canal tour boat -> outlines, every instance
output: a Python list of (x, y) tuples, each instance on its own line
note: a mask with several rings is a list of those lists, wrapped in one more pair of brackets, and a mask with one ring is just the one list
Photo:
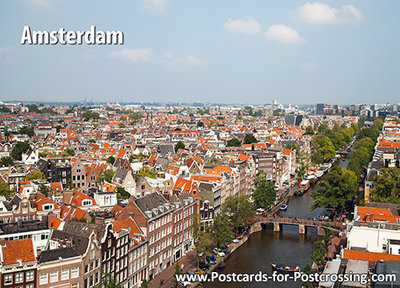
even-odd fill
[(276, 264), (272, 263), (271, 265), (274, 271), (276, 271), (280, 273), (286, 273), (284, 274), (293, 273), (297, 271), (299, 272), (301, 271), (300, 267), (296, 266), (296, 268), (294, 268), (280, 264)]
[(287, 209), (287, 205), (286, 204), (282, 204), (280, 208), (281, 211), (286, 211)]

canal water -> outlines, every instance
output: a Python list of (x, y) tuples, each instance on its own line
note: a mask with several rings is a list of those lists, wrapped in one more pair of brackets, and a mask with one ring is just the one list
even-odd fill
[[(283, 225), (281, 232), (273, 232), (273, 230), (266, 230), (251, 235), (250, 239), (234, 252), (226, 261), (226, 267), (216, 271), (223, 274), (234, 273), (257, 273), (261, 271), (268, 274), (272, 273), (271, 263), (279, 263), (293, 267), (303, 267), (307, 264), (312, 264), (310, 257), (314, 249), (314, 242), (318, 240), (316, 229), (307, 229), (307, 235), (298, 235), (298, 226)], [(278, 213), (283, 217), (291, 216), (301, 218), (318, 218), (324, 211), (324, 209), (317, 209), (312, 212), (308, 209), (314, 202), (311, 196), (312, 191), (319, 190), (318, 185), (314, 185), (309, 191), (302, 196), (289, 199), (287, 211)], [(277, 283), (272, 281), (261, 283), (230, 283), (218, 282), (205, 283), (203, 287), (210, 288), (244, 288), (279, 287), (301, 287), (301, 282), (295, 282), (291, 281), (283, 283)], [(339, 159), (339, 163), (343, 168), (347, 167), (349, 159)]]

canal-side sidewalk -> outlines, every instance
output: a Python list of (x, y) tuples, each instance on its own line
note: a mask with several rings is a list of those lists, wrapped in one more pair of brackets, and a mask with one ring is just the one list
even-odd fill
[[(174, 264), (169, 267), (159, 274), (152, 280), (151, 281), (149, 285), (150, 288), (167, 288), (174, 287), (175, 283), (176, 282), (173, 282), (176, 264), (175, 262)], [(187, 254), (177, 261), (177, 262), (180, 268), (182, 264), (184, 265), (184, 269), (183, 273), (187, 273), (189, 271), (195, 271), (196, 269), (196, 251), (193, 250)]]

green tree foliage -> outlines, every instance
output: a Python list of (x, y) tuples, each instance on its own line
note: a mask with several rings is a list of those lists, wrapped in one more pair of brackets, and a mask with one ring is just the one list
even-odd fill
[(119, 124), (118, 122), (118, 127), (121, 128), (125, 128), (125, 124), (121, 122)]
[(107, 274), (102, 280), (101, 287), (114, 288), (122, 288), (121, 284), (117, 283), (114, 278), (113, 278), (111, 274)]
[(182, 274), (181, 270), (179, 266), (179, 262), (176, 262), (175, 268), (174, 271), (174, 276), (172, 280), (173, 284), (174, 282), (176, 286), (178, 285), (179, 281), (178, 282), (177, 275), (178, 275)]
[(38, 192), (39, 192), (45, 196), (48, 197), (50, 194), (52, 190), (49, 187), (49, 186), (42, 184), (40, 184), (38, 188)]
[(117, 198), (120, 199), (128, 199), (131, 195), (122, 187), (117, 187), (116, 190), (117, 194)]
[(276, 116), (274, 117), (279, 116), (281, 115), (281, 111), (283, 110), (279, 109), (275, 109), (277, 110), (273, 110), (273, 116)]
[(361, 129), (357, 136), (357, 140), (354, 146), (355, 150), (350, 153), (350, 160), (348, 164), (347, 168), (355, 172), (358, 178), (362, 174), (365, 168), (371, 160), (372, 154), (374, 147), (383, 125), (383, 121), (379, 118), (374, 121), (372, 126), (368, 128)]
[(229, 221), (234, 228), (236, 233), (240, 227), (244, 227), (246, 222), (250, 219), (255, 217), (255, 212), (249, 199), (246, 195), (239, 194), (227, 197), (221, 208), (222, 213), (228, 217)]
[(276, 195), (275, 186), (273, 182), (266, 179), (266, 174), (261, 171), (262, 172), (258, 172), (253, 181), (254, 187), (252, 195), (252, 197), (257, 207), (262, 208), (266, 208), (273, 204), (276, 199)]
[(174, 148), (176, 153), (179, 149), (185, 149), (185, 145), (182, 141), (178, 141), (175, 146)]
[(314, 135), (314, 130), (312, 126), (307, 126), (305, 129), (304, 135)]
[(144, 280), (143, 280), (140, 287), (143, 288), (148, 288), (149, 284), (149, 283), (146, 279)]
[(11, 113), (11, 110), (7, 107), (4, 105), (0, 105), (0, 113)]
[(356, 174), (352, 171), (347, 169), (343, 169), (337, 164), (328, 174), (325, 179), (320, 181), (319, 184), (321, 188), (317, 191), (312, 193), (312, 197), (315, 199), (314, 203), (311, 207), (311, 211), (317, 208), (333, 208), (340, 212), (344, 210), (346, 201), (357, 195), (358, 189), (357, 182), (357, 178)]
[(335, 148), (331, 141), (327, 136), (323, 135), (318, 135), (314, 137), (313, 136), (312, 144), (314, 151), (313, 155), (312, 156), (312, 161), (315, 163), (319, 164), (335, 155)]
[(108, 161), (106, 162), (110, 164), (113, 165), (115, 161), (115, 157), (113, 156), (109, 156), (106, 161)]
[(46, 180), (45, 175), (41, 172), (37, 170), (32, 170), (30, 173), (25, 176), (25, 180), (27, 181), (38, 180)]
[(227, 145), (225, 146), (230, 147), (240, 147), (241, 145), (241, 141), (236, 138), (233, 138), (227, 141)]
[(318, 267), (320, 267), (324, 265), (325, 263), (325, 256), (327, 252), (325, 249), (322, 241), (316, 241), (314, 244), (314, 250), (312, 255), (311, 258)]
[(198, 121), (197, 123), (197, 127), (204, 127), (205, 126), (203, 122), (202, 121)]
[(86, 122), (87, 121), (90, 119), (92, 119), (96, 120), (100, 118), (100, 117), (99, 113), (90, 111), (91, 110), (86, 110), (82, 115), (82, 116)]
[(13, 163), (13, 159), (11, 157), (7, 156), (6, 157), (2, 157), (0, 160), (0, 164), (1, 166), (5, 166), (7, 167), (12, 165)]
[(19, 160), (19, 162), (22, 158), (22, 154), (26, 152), (31, 148), (29, 144), (25, 142), (18, 142), (14, 144), (11, 154), (11, 157), (15, 160)]
[(202, 228), (197, 215), (196, 213), (191, 219), (191, 224), (190, 228), (192, 236), (194, 247), (196, 251), (197, 266), (198, 266), (199, 260), (199, 254), (201, 253), (205, 253), (208, 248), (211, 244), (211, 240), (212, 238), (210, 232), (203, 229)]
[(105, 182), (111, 182), (113, 177), (115, 173), (116, 172), (110, 169), (106, 169), (102, 171), (103, 172), (99, 174), (96, 180), (97, 183), (99, 184), (103, 184)]
[(246, 134), (244, 140), (244, 144), (248, 144), (257, 143), (258, 141), (254, 136), (253, 134)]
[(0, 195), (3, 196), (9, 196), (10, 192), (10, 189), (8, 184), (3, 181), (0, 180)]
[(388, 168), (382, 168), (379, 173), (375, 178), (376, 183), (375, 184), (374, 193), (373, 197), (374, 201), (381, 202), (400, 203), (400, 168), (394, 167)]
[(28, 135), (26, 136), (32, 137), (34, 135), (34, 131), (33, 127), (29, 127), (26, 126), (22, 127), (19, 129), (19, 133), (23, 135)]
[(154, 179), (155, 179), (158, 173), (152, 168), (146, 165), (145, 165), (136, 173), (139, 175), (140, 175)]
[(63, 152), (66, 152), (63, 154), (66, 154), (66, 156), (74, 156), (75, 155), (75, 151), (74, 150), (70, 148), (66, 148)]
[(219, 214), (214, 217), (214, 219), (212, 229), (212, 236), (214, 243), (218, 246), (223, 245), (230, 242), (232, 239), (234, 235), (231, 227), (228, 220), (225, 215)]

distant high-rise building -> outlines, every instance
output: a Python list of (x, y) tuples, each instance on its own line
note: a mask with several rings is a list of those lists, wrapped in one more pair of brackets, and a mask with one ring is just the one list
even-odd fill
[(277, 99), (273, 99), (273, 103), (272, 101), (273, 106), (277, 106), (278, 104), (278, 103)]

